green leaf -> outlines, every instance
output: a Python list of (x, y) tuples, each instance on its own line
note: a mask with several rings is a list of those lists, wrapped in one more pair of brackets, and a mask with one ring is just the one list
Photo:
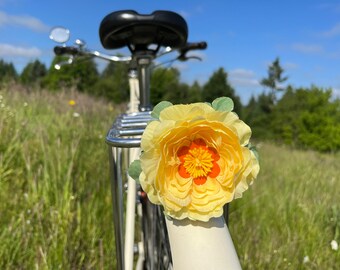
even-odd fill
[(250, 146), (249, 149), (250, 150), (253, 152), (257, 160), (259, 161), (259, 154), (255, 146)]
[(139, 176), (142, 171), (141, 166), (140, 160), (136, 160), (134, 161), (130, 164), (130, 165), (128, 169), (128, 173), (130, 177), (134, 179), (138, 184), (139, 182)]
[(174, 105), (171, 102), (167, 101), (162, 101), (159, 103), (154, 107), (152, 113), (151, 111), (151, 115), (154, 119), (155, 118), (159, 119), (159, 116), (162, 110), (168, 107)]
[(212, 102), (212, 107), (217, 111), (227, 112), (231, 112), (234, 108), (234, 104), (231, 98), (225, 97), (221, 97), (216, 99)]

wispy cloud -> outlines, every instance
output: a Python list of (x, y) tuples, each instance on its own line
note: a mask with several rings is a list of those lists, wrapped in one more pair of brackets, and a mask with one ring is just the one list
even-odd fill
[(179, 14), (185, 18), (186, 19), (188, 19), (196, 14), (202, 14), (204, 12), (204, 8), (203, 7), (199, 5), (200, 6), (197, 6), (191, 9), (190, 12), (183, 10), (179, 11)]
[(333, 98), (338, 99), (340, 99), (340, 88), (332, 88), (332, 94)]
[(256, 87), (260, 85), (258, 79), (257, 79), (255, 74), (253, 71), (239, 68), (240, 69), (235, 69), (230, 71), (228, 74), (230, 83), (235, 87)]
[(322, 3), (316, 6), (316, 7), (321, 10), (332, 11), (330, 12), (340, 13), (340, 4), (338, 3)]
[(17, 15), (10, 15), (4, 12), (0, 11), (0, 27), (7, 26), (5, 25), (13, 26), (17, 26), (27, 28), (37, 32), (48, 32), (50, 29), (50, 27), (42, 22), (42, 21), (34, 17), (26, 15), (19, 16)]
[(331, 37), (340, 36), (340, 23), (337, 23), (337, 24), (328, 30), (323, 32), (322, 34), (321, 32), (321, 36), (329, 38)]
[(315, 44), (308, 44), (300, 43), (296, 43), (292, 45), (292, 49), (295, 51), (302, 53), (309, 54), (318, 54), (323, 52), (324, 50), (322, 46)]
[(186, 19), (188, 19), (190, 17), (190, 13), (186, 11), (183, 10), (179, 12), (180, 15)]
[(37, 48), (35, 47), (28, 47), (30, 48), (23, 47), (0, 43), (0, 57), (37, 57), (41, 56), (42, 52)]
[(4, 6), (9, 3), (14, 2), (14, 0), (0, 0), (0, 6)]
[(291, 70), (296, 69), (299, 67), (298, 64), (291, 62), (287, 62), (283, 64), (283, 68), (287, 70)]

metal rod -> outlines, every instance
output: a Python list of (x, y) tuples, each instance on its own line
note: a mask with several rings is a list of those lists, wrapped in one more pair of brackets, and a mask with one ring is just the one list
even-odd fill
[(150, 57), (144, 56), (146, 57), (141, 57), (137, 59), (138, 67), (138, 73), (139, 83), (140, 95), (139, 93), (140, 99), (139, 110), (142, 111), (150, 111), (152, 108), (150, 100), (150, 88), (151, 68), (151, 64), (152, 60), (151, 57)]
[(113, 211), (113, 217), (115, 238), (116, 248), (116, 254), (117, 270), (124, 270), (124, 249), (123, 230), (124, 232), (123, 223), (123, 198), (122, 163), (122, 149), (115, 147), (109, 147), (110, 172), (111, 178), (111, 188)]

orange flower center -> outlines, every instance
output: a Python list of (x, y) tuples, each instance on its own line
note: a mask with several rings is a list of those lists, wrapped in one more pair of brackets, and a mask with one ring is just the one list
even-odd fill
[(212, 169), (213, 165), (213, 160), (212, 155), (209, 151), (208, 149), (201, 147), (196, 147), (192, 149), (188, 151), (188, 153), (184, 158), (184, 167), (191, 176), (195, 178), (200, 177), (206, 177), (208, 174)]
[(177, 154), (181, 162), (178, 168), (179, 175), (184, 178), (192, 177), (195, 184), (200, 185), (204, 184), (207, 181), (207, 177), (216, 177), (220, 172), (220, 168), (216, 162), (219, 158), (217, 151), (213, 148), (206, 146), (205, 142), (201, 139), (196, 139), (191, 143), (190, 147), (185, 146), (180, 148)]

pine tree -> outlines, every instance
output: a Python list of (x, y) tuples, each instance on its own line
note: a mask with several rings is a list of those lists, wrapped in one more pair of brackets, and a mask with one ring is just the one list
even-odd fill
[(235, 91), (228, 81), (228, 75), (223, 68), (220, 68), (216, 71), (215, 71), (209, 79), (207, 83), (203, 86), (202, 97), (203, 101), (211, 102), (215, 99), (219, 97), (225, 96), (228, 97), (232, 99), (234, 103), (234, 111), (239, 114), (240, 114), (242, 109), (242, 105), (240, 101), (240, 99), (235, 93)]
[(21, 73), (20, 78), (21, 83), (27, 86), (29, 86), (40, 82), (43, 77), (46, 76), (47, 72), (46, 66), (38, 60), (36, 60), (33, 62), (28, 63)]

